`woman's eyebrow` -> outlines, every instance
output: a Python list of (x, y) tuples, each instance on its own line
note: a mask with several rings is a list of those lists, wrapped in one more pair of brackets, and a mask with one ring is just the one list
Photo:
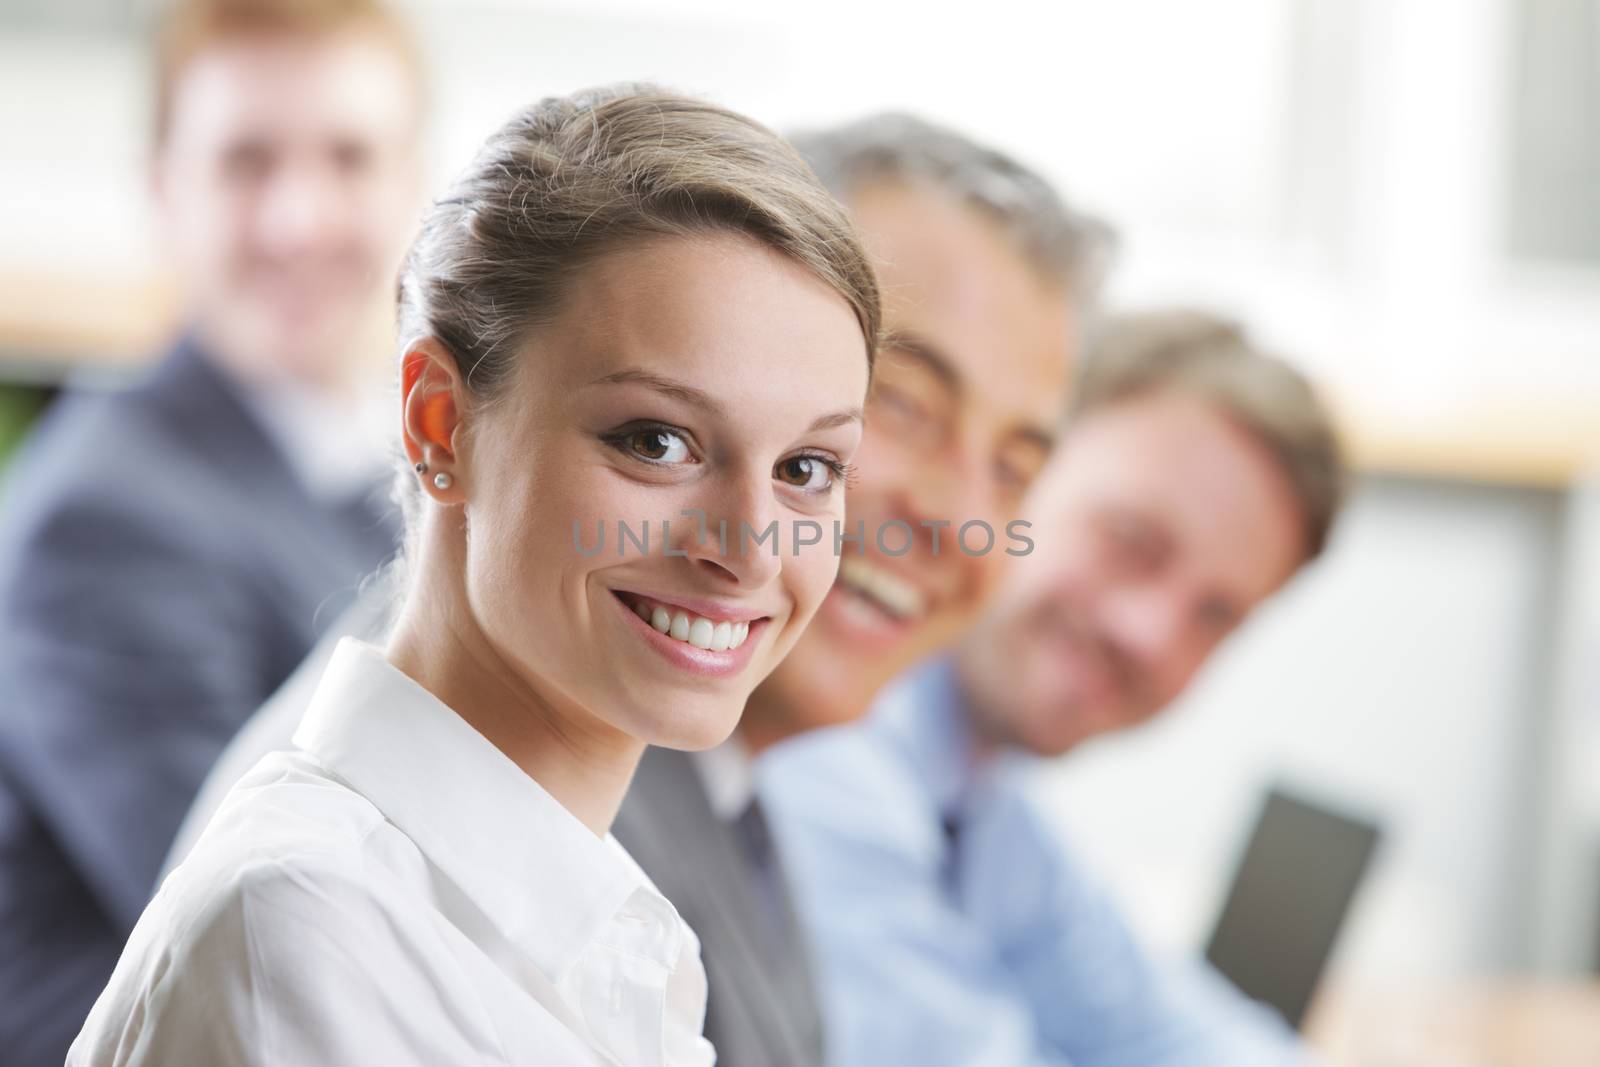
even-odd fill
[(815, 432), (855, 422), (863, 422), (863, 411), (859, 406), (819, 417), (811, 425), (807, 432)]
[[(592, 380), (587, 386), (626, 384), (641, 384), (670, 397), (699, 407), (718, 417), (726, 416), (726, 409), (722, 402), (705, 391), (678, 380), (639, 368), (624, 368)], [(815, 432), (864, 420), (863, 411), (859, 406), (818, 417), (806, 432)]]
[(638, 368), (626, 368), (602, 376), (592, 381), (587, 386), (625, 384), (641, 384), (680, 401), (703, 408), (714, 416), (722, 417), (726, 415), (726, 409), (721, 402), (705, 391), (678, 380)]

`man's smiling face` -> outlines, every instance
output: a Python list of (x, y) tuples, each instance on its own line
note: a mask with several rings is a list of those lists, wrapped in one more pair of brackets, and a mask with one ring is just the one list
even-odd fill
[[(875, 260), (884, 294), (888, 342), (880, 356), (867, 409), (867, 424), (847, 499), (845, 529), (865, 528), (864, 552), (843, 544), (839, 578), (811, 625), (769, 683), (796, 729), (849, 720), (861, 714), (886, 682), (919, 659), (951, 643), (971, 623), (1005, 564), (1005, 525), (1017, 517), (1024, 492), (1045, 462), (1067, 393), (1076, 331), (1072, 301), (1063, 283), (1044, 279), (1001, 228), (945, 192), (927, 187), (888, 182), (858, 188), (847, 202)], [(956, 531), (971, 519), (988, 523), (998, 535), (994, 550), (977, 556), (957, 549)], [(904, 532), (890, 528), (880, 550), (876, 531), (898, 519), (917, 534), (903, 555)]]

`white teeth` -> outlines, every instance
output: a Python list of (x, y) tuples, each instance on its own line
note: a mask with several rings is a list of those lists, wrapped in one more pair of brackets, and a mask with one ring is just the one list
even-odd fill
[(846, 557), (840, 560), (839, 577), (840, 583), (863, 595), (898, 619), (920, 618), (927, 611), (926, 596), (912, 584), (861, 558)]
[(697, 617), (689, 627), (688, 642), (695, 647), (708, 650), (712, 644), (716, 625), (707, 619)]
[(680, 641), (688, 641), (690, 633), (690, 623), (688, 615), (681, 611), (674, 614), (669, 631), (669, 636)]
[(749, 636), (750, 622), (716, 621), (682, 611), (672, 611), (663, 606), (640, 599), (635, 602), (632, 610), (657, 631), (698, 648), (717, 651), (738, 649)]

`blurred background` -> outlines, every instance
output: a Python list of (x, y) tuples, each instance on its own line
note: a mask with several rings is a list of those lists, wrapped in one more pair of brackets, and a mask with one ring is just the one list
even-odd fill
[[(1600, 963), (1600, 495), (1591, 479), (1600, 434), (1600, 0), (1066, 0), (1048, 5), (992, 0), (981, 5), (814, 0), (803, 7), (714, 0), (411, 0), (433, 73), (430, 169), (437, 186), (514, 107), (545, 94), (616, 79), (649, 79), (702, 93), (782, 128), (818, 125), (896, 106), (963, 128), (1037, 166), (1076, 202), (1116, 223), (1124, 241), (1109, 293), (1114, 307), (1196, 302), (1240, 316), (1273, 348), (1308, 369), (1335, 400), (1361, 477), (1329, 555), (1229, 645), (1177, 713), (1067, 759), (1042, 782), (1065, 833), (1100, 863), (1152, 944), (1192, 952), (1210, 929), (1262, 793), (1274, 783), (1381, 822), (1388, 834), (1338, 950), (1334, 982), (1352, 989), (1594, 974)], [(150, 110), (144, 6), (108, 0), (2, 0), (0, 29), (0, 450), (8, 447), (67, 375), (114, 381), (154, 354), (171, 327), (167, 285), (144, 193)]]

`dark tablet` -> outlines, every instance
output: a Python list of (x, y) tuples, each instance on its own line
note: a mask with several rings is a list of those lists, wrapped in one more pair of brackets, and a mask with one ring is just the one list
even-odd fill
[(1342, 815), (1275, 789), (1269, 792), (1205, 952), (1209, 962), (1249, 996), (1275, 1008), (1291, 1026), (1299, 1029), (1381, 835), (1378, 825)]

